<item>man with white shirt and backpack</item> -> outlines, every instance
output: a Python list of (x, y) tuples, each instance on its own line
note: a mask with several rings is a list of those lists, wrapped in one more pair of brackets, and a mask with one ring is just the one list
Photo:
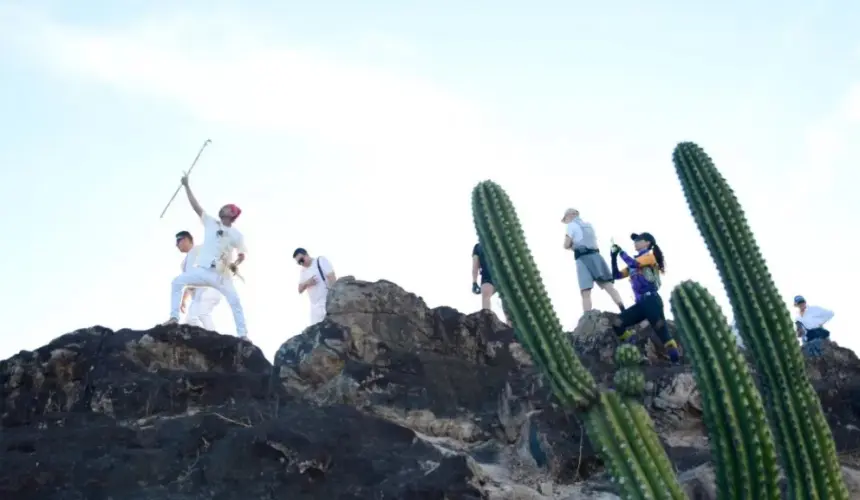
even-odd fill
[(575, 260), (578, 283), (581, 295), (583, 311), (587, 312), (593, 309), (591, 292), (595, 283), (609, 295), (622, 313), (625, 309), (621, 296), (614, 286), (615, 279), (609, 266), (599, 251), (596, 235), (592, 225), (582, 220), (579, 211), (573, 208), (569, 208), (564, 213), (562, 221), (567, 227), (563, 248), (573, 251)]
[(300, 294), (307, 290), (311, 305), (311, 324), (315, 324), (323, 320), (326, 314), (326, 304), (328, 289), (336, 282), (336, 275), (330, 262), (323, 256), (312, 258), (304, 248), (297, 248), (293, 254), (293, 258), (301, 267), (298, 289)]
[[(190, 325), (201, 327), (211, 331), (216, 331), (212, 316), (212, 311), (221, 301), (221, 293), (213, 287), (186, 287), (182, 299), (180, 310), (181, 314), (188, 311), (185, 322)], [(189, 231), (180, 231), (176, 236), (176, 245), (180, 252), (185, 255), (180, 268), (183, 273), (194, 267), (201, 247), (194, 245), (193, 237)], [(192, 303), (188, 309), (189, 299)]]
[[(237, 336), (247, 338), (247, 330), (241, 302), (230, 275), (238, 273), (238, 267), (245, 259), (247, 251), (242, 233), (233, 224), (241, 213), (238, 206), (231, 204), (225, 205), (218, 211), (218, 218), (213, 217), (204, 211), (190, 189), (187, 174), (181, 180), (192, 208), (200, 218), (204, 229), (204, 238), (193, 267), (183, 272), (172, 281), (171, 306), (170, 318), (163, 324), (177, 324), (179, 320), (183, 289), (187, 287), (212, 287), (224, 296), (232, 311), (235, 323)], [(238, 251), (237, 260), (233, 261), (233, 250)]]
[(823, 325), (833, 318), (834, 312), (819, 306), (809, 306), (803, 296), (798, 295), (794, 297), (794, 304), (798, 311), (798, 315), (795, 319), (795, 323), (798, 337), (801, 337), (804, 343), (819, 339), (829, 339), (830, 333)]

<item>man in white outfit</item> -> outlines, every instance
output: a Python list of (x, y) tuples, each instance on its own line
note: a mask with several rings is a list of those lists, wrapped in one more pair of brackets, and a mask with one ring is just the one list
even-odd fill
[[(241, 213), (239, 207), (232, 204), (224, 205), (219, 211), (217, 220), (204, 211), (190, 189), (187, 176), (183, 176), (181, 180), (192, 208), (200, 218), (204, 228), (204, 238), (193, 267), (176, 277), (172, 282), (171, 305), (170, 317), (164, 325), (179, 323), (181, 301), (184, 287), (212, 287), (224, 296), (232, 311), (238, 336), (243, 338), (248, 337), (243, 310), (238, 294), (233, 283), (231, 274), (236, 274), (239, 266), (245, 259), (247, 251), (242, 233), (232, 225)], [(233, 249), (238, 251), (237, 261), (233, 262)]]
[(819, 306), (809, 306), (803, 296), (798, 295), (794, 297), (794, 304), (798, 311), (798, 315), (795, 319), (795, 323), (797, 328), (797, 336), (802, 338), (804, 343), (818, 339), (826, 339), (830, 337), (830, 332), (824, 328), (824, 324), (834, 317), (834, 312)]
[(326, 314), (326, 304), (328, 289), (335, 284), (336, 278), (332, 265), (325, 257), (311, 258), (304, 248), (299, 248), (294, 251), (293, 258), (301, 267), (298, 289), (300, 294), (307, 290), (311, 305), (311, 324), (315, 324), (323, 320)]
[[(190, 325), (201, 327), (211, 331), (216, 331), (212, 316), (212, 311), (221, 301), (221, 293), (211, 287), (186, 287), (183, 296), (180, 308), (181, 313), (188, 311), (185, 322)], [(200, 250), (200, 246), (194, 246), (193, 237), (188, 231), (180, 231), (176, 236), (176, 245), (180, 252), (185, 255), (180, 268), (183, 273), (193, 268)], [(186, 306), (191, 299), (190, 309)]]

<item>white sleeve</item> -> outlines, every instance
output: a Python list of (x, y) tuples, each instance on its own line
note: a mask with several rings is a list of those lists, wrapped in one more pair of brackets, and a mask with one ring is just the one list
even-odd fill
[(582, 229), (577, 223), (573, 222), (568, 224), (568, 235), (571, 239), (574, 244), (582, 240), (584, 236)]
[(237, 231), (236, 235), (236, 239), (235, 243), (238, 253), (243, 254), (247, 254), (248, 250), (245, 243), (244, 236), (242, 233)]
[(832, 319), (834, 315), (833, 311), (826, 309), (822, 307), (818, 307), (818, 311), (817, 312), (819, 317), (819, 321), (820, 321), (822, 325)]
[(215, 223), (219, 222), (213, 217), (206, 212), (207, 211), (202, 211), (201, 216), (200, 214), (200, 219), (204, 226), (209, 223)]
[(320, 266), (322, 270), (324, 275), (326, 275), (333, 272), (333, 268), (331, 264), (328, 260), (328, 259), (320, 255), (319, 260)]

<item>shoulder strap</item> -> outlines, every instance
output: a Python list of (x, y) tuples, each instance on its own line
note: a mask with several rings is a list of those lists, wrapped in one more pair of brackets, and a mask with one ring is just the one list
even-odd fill
[(316, 260), (317, 266), (321, 277), (324, 283), (325, 281), (326, 283), (326, 279), (324, 274), (321, 268), (319, 257)]

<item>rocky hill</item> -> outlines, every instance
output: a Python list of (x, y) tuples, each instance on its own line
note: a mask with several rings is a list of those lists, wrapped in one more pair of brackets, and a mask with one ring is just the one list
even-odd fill
[[(430, 310), (420, 298), (387, 281), (369, 283), (343, 277), (329, 295), (329, 318), (282, 344), (272, 367), (258, 348), (245, 341), (187, 326), (160, 327), (145, 331), (87, 328), (64, 335), (38, 350), (22, 352), (0, 364), (0, 499), (113, 500), (392, 499), (616, 499), (615, 493), (575, 414), (559, 408), (511, 331), (491, 313), (464, 315), (446, 306)], [(646, 405), (691, 498), (713, 499), (713, 475), (698, 395), (689, 366), (670, 366), (647, 338), (654, 332), (642, 331), (640, 346), (648, 360)], [(852, 496), (860, 497), (860, 475), (853, 468), (860, 445), (860, 360), (850, 351), (826, 342), (819, 356), (806, 362), (832, 428)], [(616, 342), (608, 326), (609, 312), (584, 315), (570, 339), (594, 376), (609, 384), (614, 369), (612, 358)]]

